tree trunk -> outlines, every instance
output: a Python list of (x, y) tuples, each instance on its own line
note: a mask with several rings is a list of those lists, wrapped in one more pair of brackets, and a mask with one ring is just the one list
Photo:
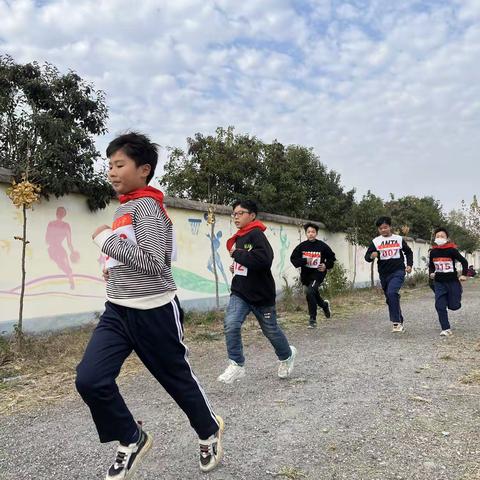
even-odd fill
[(17, 343), (19, 347), (22, 347), (23, 341), (23, 315), (24, 295), (25, 291), (26, 269), (26, 246), (28, 242), (26, 237), (27, 235), (27, 209), (25, 205), (22, 206), (23, 214), (23, 232), (21, 242), (22, 240), (22, 249), (21, 266), (22, 270), (20, 299), (18, 323), (16, 327), (16, 331)]
[(216, 304), (216, 308), (219, 309), (219, 288), (218, 275), (216, 261), (216, 257), (215, 253), (214, 244), (215, 232), (214, 234), (215, 226), (215, 222), (211, 222), (211, 252), (212, 256), (213, 270), (215, 281), (215, 286)]

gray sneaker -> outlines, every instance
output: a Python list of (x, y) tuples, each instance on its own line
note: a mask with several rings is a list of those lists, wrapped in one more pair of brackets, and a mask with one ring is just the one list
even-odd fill
[(291, 356), (287, 359), (283, 361), (280, 361), (278, 369), (278, 377), (281, 378), (288, 378), (293, 370), (295, 359), (297, 355), (297, 350), (294, 346), (290, 345), (291, 351)]

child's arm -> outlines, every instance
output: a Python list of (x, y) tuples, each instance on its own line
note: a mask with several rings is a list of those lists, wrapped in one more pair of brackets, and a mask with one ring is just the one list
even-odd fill
[(252, 235), (252, 248), (250, 251), (243, 249), (235, 249), (232, 254), (232, 256), (236, 262), (252, 270), (260, 270), (270, 268), (273, 261), (273, 251), (265, 236), (262, 232), (258, 231), (258, 234)]
[(372, 241), (369, 246), (365, 255), (365, 260), (370, 263), (375, 259), (370, 256), (374, 253), (376, 253), (378, 257), (378, 252), (373, 242), (374, 241)]
[(307, 259), (302, 257), (301, 244), (299, 244), (293, 251), (291, 255), (290, 260), (294, 267), (298, 268), (306, 265), (307, 263)]
[(433, 260), (432, 251), (430, 251), (429, 255), (428, 272), (429, 270), (430, 279), (435, 273), (435, 266)]
[(322, 259), (322, 263), (326, 263), (325, 264), (327, 270), (333, 268), (334, 264), (336, 260), (335, 254), (331, 248), (326, 244), (324, 246), (324, 254)]
[(402, 249), (406, 257), (408, 267), (412, 267), (413, 265), (413, 252), (407, 243), (403, 238), (402, 241)]
[(464, 256), (457, 250), (455, 250), (454, 259), (462, 264), (462, 276), (465, 277), (467, 276), (468, 266), (468, 262)]
[(105, 231), (98, 235), (94, 240), (100, 247), (103, 253), (129, 266), (139, 272), (149, 275), (160, 275), (165, 267), (167, 243), (171, 238), (169, 239), (170, 232), (166, 224), (166, 220), (156, 211), (136, 218), (134, 230), (137, 244), (122, 238), (110, 231)]

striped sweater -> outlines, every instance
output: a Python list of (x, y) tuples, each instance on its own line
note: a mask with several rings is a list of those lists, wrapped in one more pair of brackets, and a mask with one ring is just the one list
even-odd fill
[(156, 308), (170, 302), (175, 296), (176, 286), (172, 275), (171, 266), (173, 240), (172, 223), (155, 199), (148, 197), (144, 197), (139, 199), (131, 200), (119, 206), (115, 214), (112, 229), (102, 231), (94, 240), (101, 250), (107, 256), (106, 267), (109, 273), (107, 285), (107, 300), (116, 304), (133, 308), (144, 309)]

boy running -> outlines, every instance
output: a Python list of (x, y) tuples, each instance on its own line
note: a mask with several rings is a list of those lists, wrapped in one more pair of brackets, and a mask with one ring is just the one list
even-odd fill
[[(430, 278), (434, 280), (435, 304), (441, 327), (441, 336), (449, 336), (453, 334), (450, 327), (447, 309), (454, 310), (461, 309), (462, 286), (460, 282), (467, 281), (468, 262), (459, 252), (456, 245), (450, 241), (448, 231), (444, 228), (437, 228), (434, 232), (434, 245), (430, 251), (429, 260), (429, 268)], [(455, 262), (460, 262), (462, 266), (462, 275), (458, 278)]]
[(258, 211), (256, 203), (248, 200), (234, 202), (232, 218), (239, 231), (227, 241), (227, 248), (234, 261), (230, 271), (234, 274), (231, 286), (231, 294), (224, 321), (224, 328), (229, 361), (228, 368), (218, 377), (218, 381), (229, 384), (245, 376), (244, 358), (241, 331), (242, 326), (248, 314), (252, 312), (258, 320), (263, 333), (271, 343), (280, 362), (278, 368), (278, 377), (287, 378), (292, 372), (297, 351), (294, 346), (290, 346), (283, 332), (277, 322), (275, 303), (276, 290), (271, 270), (273, 259), (273, 251), (264, 233), (266, 229), (265, 225), (256, 219)]
[(319, 288), (326, 276), (327, 270), (332, 269), (336, 260), (334, 253), (326, 243), (317, 239), (319, 226), (313, 223), (307, 223), (304, 228), (307, 240), (299, 244), (293, 251), (290, 258), (292, 264), (297, 268), (301, 267), (300, 279), (305, 291), (309, 314), (309, 328), (315, 328), (317, 325), (317, 306), (321, 307), (327, 319), (331, 317), (330, 304), (328, 300), (323, 300), (319, 292)]
[[(404, 239), (399, 235), (392, 233), (391, 222), (391, 217), (383, 216), (377, 219), (376, 224), (378, 231), (380, 235), (373, 239), (365, 255), (365, 261), (372, 262), (376, 257), (378, 260), (378, 269), (380, 280), (386, 299), (389, 311), (389, 316), (392, 323), (392, 332), (404, 332), (404, 321), (400, 306), (400, 296), (399, 291), (403, 284), (405, 279), (405, 273), (411, 273), (413, 264), (413, 252)], [(407, 266), (405, 269), (405, 256), (407, 262)]]
[(164, 209), (162, 192), (147, 185), (153, 176), (158, 159), (157, 146), (144, 135), (133, 132), (119, 136), (110, 143), (106, 152), (109, 159), (109, 178), (119, 197), (120, 205), (115, 214), (112, 228), (104, 224), (96, 229), (92, 237), (107, 258), (107, 302), (77, 370), (76, 387), (91, 412), (101, 442), (119, 441), (116, 458), (107, 473), (106, 480), (130, 479), (152, 445), (152, 438), (133, 417), (120, 394), (115, 380), (126, 358), (134, 351), (152, 374), (186, 414), (199, 437), (200, 449), (199, 463), (201, 471), (210, 471), (218, 464), (222, 456), (222, 441), (223, 421), (213, 411), (187, 359), (187, 348), (183, 342), (183, 313), (176, 295), (176, 289), (171, 270), (172, 240), (172, 223)]

